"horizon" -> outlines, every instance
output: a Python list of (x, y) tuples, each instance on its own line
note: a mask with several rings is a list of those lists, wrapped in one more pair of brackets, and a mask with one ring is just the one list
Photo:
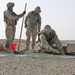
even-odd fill
[[(0, 33), (0, 39), (6, 39), (5, 32), (5, 24), (3, 20), (3, 13), (7, 8), (6, 6), (8, 2), (14, 2), (15, 4), (14, 9), (13, 7), (14, 13), (15, 11), (18, 15), (19, 14), (23, 12), (25, 3), (27, 3), (26, 14), (27, 16), (27, 13), (33, 10), (35, 10), (33, 9), (37, 6), (40, 6), (41, 7), (41, 11), (43, 12), (40, 13), (42, 20), (42, 22), (41, 31), (45, 25), (48, 24), (55, 30), (60, 40), (75, 40), (75, 34), (74, 36), (75, 32), (75, 0), (45, 0), (47, 1), (41, 0), (35, 0), (37, 1), (33, 0), (34, 1), (28, 0), (23, 1), (15, 0), (0, 0), (0, 11), (1, 9), (0, 16), (1, 17), (0, 20), (1, 24), (0, 31), (1, 35)], [(22, 23), (22, 18), (20, 19), (19, 20), (17, 24), (16, 29), (15, 40), (16, 38), (19, 39), (20, 32)], [(25, 34), (26, 30), (23, 25), (22, 38), (22, 39), (26, 39), (26, 35)]]

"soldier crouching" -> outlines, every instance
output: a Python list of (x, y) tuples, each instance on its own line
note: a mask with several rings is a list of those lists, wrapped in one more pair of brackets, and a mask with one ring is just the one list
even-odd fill
[(43, 49), (47, 51), (49, 51), (53, 50), (52, 46), (55, 44), (58, 50), (61, 54), (61, 55), (65, 55), (62, 45), (59, 39), (58, 38), (58, 37), (55, 31), (48, 25), (46, 25), (42, 31), (38, 34), (39, 38), (38, 47), (38, 51), (42, 51)]

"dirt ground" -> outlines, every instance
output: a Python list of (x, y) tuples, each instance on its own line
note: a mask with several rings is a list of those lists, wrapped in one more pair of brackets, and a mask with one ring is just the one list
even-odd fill
[(75, 75), (75, 58), (57, 58), (56, 56), (48, 57), (43, 57), (45, 56), (41, 57), (37, 57), (33, 56), (35, 57), (27, 56), (19, 56), (15, 55), (17, 56), (13, 55), (9, 55), (7, 56), (0, 56), (0, 75)]
[[(6, 53), (8, 54), (0, 54), (0, 75), (75, 75), (75, 56), (68, 56), (70, 57), (66, 56), (56, 55), (48, 54), (42, 53), (44, 54), (40, 53), (39, 54), (35, 53), (27, 53), (19, 55), (14, 54), (10, 54)], [(21, 51), (23, 47), (24, 50), (25, 45), (24, 41), (22, 41), (21, 44)], [(4, 46), (4, 42), (2, 42), (3, 44)], [(18, 43), (17, 41), (14, 42)]]

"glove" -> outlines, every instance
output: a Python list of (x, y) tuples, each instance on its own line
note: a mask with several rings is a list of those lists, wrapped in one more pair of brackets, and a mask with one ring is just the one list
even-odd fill
[(26, 11), (23, 11), (23, 14), (26, 14)]
[(27, 24), (25, 24), (25, 28), (27, 28)]

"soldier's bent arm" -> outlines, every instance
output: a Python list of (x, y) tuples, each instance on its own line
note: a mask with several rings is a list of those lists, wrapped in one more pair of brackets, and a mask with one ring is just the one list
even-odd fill
[(53, 31), (54, 33), (54, 39), (58, 39), (58, 37), (55, 31)]
[(55, 36), (54, 37), (56, 46), (58, 47), (62, 47), (62, 44), (57, 35), (55, 31)]
[(25, 21), (25, 26), (27, 24), (27, 20), (28, 16), (26, 16)]
[(41, 16), (39, 14), (38, 23), (38, 31), (40, 31), (41, 27)]
[(46, 37), (42, 34), (41, 33), (40, 38), (41, 42), (45, 48), (51, 48), (47, 41), (46, 42)]
[(29, 12), (25, 19), (25, 24), (27, 24), (28, 19), (30, 16), (30, 12)]
[(18, 15), (17, 14), (18, 18), (20, 18), (25, 14), (22, 13)]
[(18, 17), (17, 16), (13, 16), (7, 11), (6, 10), (5, 15), (6, 17), (11, 20), (18, 20)]

